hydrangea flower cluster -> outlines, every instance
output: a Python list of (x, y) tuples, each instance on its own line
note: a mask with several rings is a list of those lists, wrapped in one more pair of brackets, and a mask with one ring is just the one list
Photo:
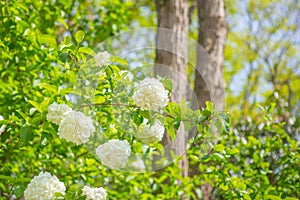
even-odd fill
[(47, 172), (40, 172), (40, 174), (39, 175), (34, 177), (28, 185), (24, 193), (24, 196), (26, 200), (51, 200), (56, 199), (55, 193), (59, 193), (63, 195), (65, 194), (66, 187), (65, 186), (63, 182), (60, 182), (58, 178), (54, 175), (53, 176), (49, 173)]
[(143, 142), (143, 143), (148, 144), (154, 143), (162, 140), (164, 133), (165, 129), (164, 127), (160, 122), (156, 121), (153, 125), (149, 125), (145, 123), (142, 123), (140, 126), (140, 130), (137, 132), (136, 137)]
[(47, 120), (52, 122), (58, 125), (60, 124), (60, 123), (65, 117), (68, 113), (72, 111), (72, 110), (68, 105), (64, 104), (58, 104), (55, 102), (48, 107), (48, 112), (46, 116)]
[(141, 81), (140, 81), (136, 88), (137, 89), (132, 98), (135, 104), (143, 110), (148, 110), (157, 111), (167, 105), (167, 104), (169, 100), (168, 96), (168, 92), (160, 81), (154, 78), (147, 78)]
[(86, 143), (91, 135), (95, 130), (92, 119), (90, 117), (86, 116), (81, 112), (77, 111), (71, 111), (61, 122), (58, 129), (58, 133), (59, 137), (64, 139), (67, 141), (75, 143), (76, 145), (80, 145), (81, 144)]
[(108, 141), (108, 142), (98, 146), (96, 149), (96, 154), (99, 158), (100, 159), (102, 164), (110, 168), (114, 169), (118, 169), (122, 168), (126, 165), (129, 155), (130, 157), (131, 149), (129, 143), (125, 140), (124, 140), (113, 139)]
[(59, 125), (58, 132), (59, 137), (65, 139), (66, 141), (76, 143), (74, 144), (79, 145), (85, 143), (86, 143), (91, 135), (95, 130), (92, 119), (88, 116), (86, 116), (81, 112), (77, 111), (73, 111), (71, 108), (64, 104), (60, 104), (54, 103), (50, 105), (48, 109), (47, 120), (51, 121), (54, 123)]
[(88, 186), (84, 186), (82, 190), (82, 195), (85, 196), (86, 196), (86, 200), (106, 200), (107, 193), (105, 189), (101, 187), (99, 188), (92, 188)]
[(111, 55), (106, 51), (102, 52), (97, 53), (95, 57), (94, 56), (95, 60), (96, 66), (107, 66), (109, 64)]

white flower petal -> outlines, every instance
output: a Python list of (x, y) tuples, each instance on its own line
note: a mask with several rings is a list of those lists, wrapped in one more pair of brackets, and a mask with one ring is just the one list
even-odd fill
[(82, 190), (82, 195), (85, 196), (86, 196), (86, 200), (106, 200), (107, 193), (105, 189), (101, 187), (99, 188), (92, 188), (88, 186), (84, 186)]
[(85, 116), (82, 112), (76, 111), (71, 111), (73, 112), (69, 112), (59, 125), (58, 132), (59, 137), (65, 139), (66, 141), (76, 143), (74, 144), (79, 145), (81, 144), (86, 143), (91, 135), (95, 130), (92, 119), (88, 116)]
[(95, 57), (94, 56), (95, 60), (96, 66), (107, 66), (109, 64), (111, 55), (106, 51), (102, 52), (97, 53)]
[(46, 172), (40, 172), (40, 174), (39, 175), (34, 177), (28, 185), (24, 193), (24, 196), (26, 200), (51, 200), (56, 199), (56, 197), (55, 193), (60, 193), (64, 196), (66, 188), (63, 182), (60, 182), (58, 178), (54, 175), (52, 176), (50, 173)]
[(65, 104), (58, 104), (55, 102), (48, 107), (48, 112), (46, 116), (47, 120), (52, 122), (58, 125), (63, 120), (66, 115), (67, 114), (73, 110), (67, 105)]
[(129, 156), (130, 156), (131, 150), (129, 143), (125, 140), (121, 141), (123, 140), (112, 139), (107, 142), (107, 143), (100, 145), (96, 148), (96, 154), (100, 159), (102, 164), (110, 168), (115, 169), (123, 168), (126, 164)]
[(167, 105), (167, 104), (169, 100), (168, 96), (168, 92), (160, 81), (154, 78), (147, 78), (143, 80), (136, 86), (136, 91), (133, 96), (132, 98), (136, 105), (142, 109), (140, 110), (150, 110), (157, 111)]

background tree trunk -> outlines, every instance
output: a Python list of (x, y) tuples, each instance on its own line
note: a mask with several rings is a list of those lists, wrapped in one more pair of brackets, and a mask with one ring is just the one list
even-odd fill
[[(181, 99), (187, 99), (187, 59), (186, 61), (188, 50), (188, 0), (156, 0), (157, 13), (158, 17), (158, 24), (156, 44), (155, 74), (166, 78), (167, 77), (171, 79), (173, 83), (173, 92), (170, 100), (179, 103)], [(186, 146), (185, 146), (187, 135), (184, 131), (183, 125), (181, 125), (177, 133), (176, 140), (172, 144), (170, 149), (174, 150), (177, 155), (183, 155), (183, 158), (180, 162), (180, 166), (183, 170), (182, 175), (187, 177), (188, 173), (188, 160), (185, 152)], [(167, 133), (163, 139), (163, 144), (171, 144), (171, 139)], [(171, 153), (168, 149), (165, 153)], [(170, 155), (166, 155), (171, 159)]]
[[(199, 44), (207, 51), (214, 63), (205, 60), (206, 55), (205, 55), (200, 51), (198, 51), (197, 62), (197, 69), (195, 81), (195, 93), (198, 99), (198, 104), (200, 108), (205, 107), (205, 102), (209, 100), (215, 103), (216, 109), (220, 112), (224, 107), (223, 67), (224, 55), (224, 49), (227, 32), (226, 14), (225, 11), (224, 0), (198, 0), (198, 16), (200, 27), (199, 25), (198, 40)], [(221, 76), (222, 80), (219, 80)]]
[[(227, 34), (227, 27), (224, 0), (198, 0), (198, 16), (200, 27), (199, 25), (198, 40), (199, 44), (207, 51), (213, 61), (213, 62), (207, 60), (207, 55), (204, 55), (202, 51), (198, 50), (197, 59), (197, 69), (195, 75), (195, 87), (194, 91), (197, 97), (198, 108), (204, 108), (206, 101), (212, 101), (215, 105), (216, 111), (221, 111), (224, 107), (224, 93), (223, 72), (224, 50), (225, 42)], [(206, 182), (201, 188), (203, 195), (203, 200), (207, 200), (211, 199), (213, 187)], [(190, 173), (193, 176), (199, 173), (198, 166), (194, 166)]]

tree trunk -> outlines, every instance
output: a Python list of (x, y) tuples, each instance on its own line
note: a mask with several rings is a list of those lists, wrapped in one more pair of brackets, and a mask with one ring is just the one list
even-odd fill
[[(205, 108), (205, 101), (212, 101), (215, 105), (216, 111), (222, 111), (224, 108), (224, 91), (223, 72), (224, 50), (225, 42), (227, 34), (227, 27), (224, 0), (198, 0), (198, 17), (200, 25), (198, 35), (198, 42), (209, 54), (212, 61), (208, 60), (208, 56), (203, 53), (203, 50), (198, 49), (197, 58), (197, 67), (195, 81), (195, 87), (194, 91), (197, 97), (198, 108)], [(206, 182), (201, 188), (203, 196), (203, 200), (207, 200), (211, 199), (212, 191), (212, 186)], [(198, 166), (193, 166), (193, 170), (190, 171), (190, 175), (193, 176), (199, 173)]]
[[(163, 77), (167, 77), (171, 79), (173, 83), (173, 92), (171, 96), (171, 101), (179, 103), (181, 99), (185, 100), (187, 97), (187, 63), (188, 45), (188, 0), (156, 0), (156, 4), (158, 17), (158, 25), (156, 43), (155, 73), (155, 74)], [(183, 158), (180, 162), (180, 166), (183, 170), (182, 175), (187, 177), (188, 173), (188, 160), (185, 152), (187, 135), (184, 131), (183, 123), (178, 130), (175, 142), (171, 143), (171, 139), (167, 133), (162, 140), (164, 145), (172, 143), (170, 150), (174, 150), (177, 155), (183, 155)], [(166, 151), (166, 156), (172, 159), (169, 150)]]
[(207, 61), (205, 59), (206, 55), (205, 55), (200, 51), (198, 51), (197, 62), (197, 69), (195, 81), (195, 93), (198, 99), (198, 104), (200, 108), (205, 107), (205, 101), (212, 101), (215, 105), (217, 111), (221, 111), (224, 107), (224, 93), (223, 72), (224, 50), (225, 42), (227, 34), (227, 28), (225, 8), (224, 4), (224, 0), (198, 0), (198, 17), (200, 25), (198, 35), (198, 41), (201, 46), (207, 51), (211, 58), (213, 62)]

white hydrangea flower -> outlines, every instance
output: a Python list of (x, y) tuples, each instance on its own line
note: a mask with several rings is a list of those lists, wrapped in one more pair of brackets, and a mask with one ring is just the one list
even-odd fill
[(168, 96), (168, 92), (160, 81), (154, 78), (147, 78), (143, 80), (138, 84), (136, 89), (137, 89), (132, 98), (133, 98), (134, 103), (143, 110), (150, 110), (157, 111), (167, 105), (167, 104), (169, 100)]
[(137, 138), (143, 142), (143, 143), (148, 144), (154, 143), (162, 140), (165, 130), (164, 126), (159, 122), (158, 121), (153, 124), (154, 125), (149, 125), (145, 123), (141, 124), (139, 128), (139, 130), (136, 135)]
[(100, 159), (102, 164), (110, 168), (115, 169), (123, 168), (126, 164), (129, 156), (130, 156), (131, 150), (129, 143), (125, 140), (112, 139), (107, 142), (107, 143), (100, 145), (96, 148), (96, 154)]
[[(5, 130), (6, 126), (4, 123), (0, 128), (0, 136)], [(4, 120), (3, 116), (1, 114), (0, 117), (0, 121)]]
[(107, 193), (105, 189), (101, 187), (99, 188), (92, 188), (88, 186), (84, 186), (82, 190), (82, 195), (85, 196), (86, 196), (86, 200), (106, 200)]
[(111, 55), (106, 51), (102, 52), (97, 53), (95, 57), (94, 56), (95, 60), (96, 66), (107, 66), (109, 64)]
[(77, 111), (70, 111), (66, 116), (61, 122), (59, 125), (58, 132), (59, 137), (64, 139), (67, 141), (75, 143), (76, 145), (80, 145), (81, 144), (86, 143), (91, 135), (95, 130), (92, 119), (88, 116), (85, 116), (84, 113)]
[(63, 182), (60, 182), (58, 178), (54, 175), (52, 176), (50, 173), (46, 172), (40, 172), (40, 174), (39, 175), (34, 177), (28, 185), (24, 193), (24, 196), (26, 200), (51, 200), (56, 199), (55, 193), (60, 193), (64, 196), (66, 188)]
[(58, 125), (59, 125), (61, 121), (65, 118), (66, 114), (67, 114), (73, 110), (67, 105), (65, 104), (58, 104), (55, 102), (48, 107), (48, 112), (46, 116), (47, 120), (52, 122)]

